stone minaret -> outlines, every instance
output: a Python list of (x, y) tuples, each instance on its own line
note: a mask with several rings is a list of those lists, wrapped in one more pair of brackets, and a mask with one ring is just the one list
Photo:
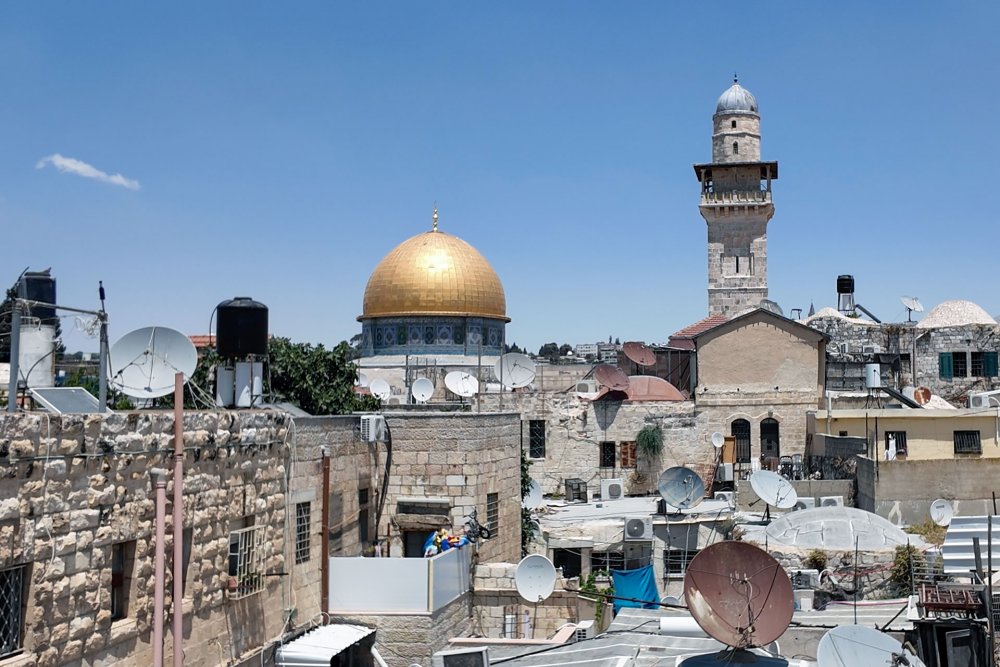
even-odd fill
[(700, 212), (708, 226), (708, 299), (710, 315), (722, 314), (731, 317), (757, 305), (768, 296), (766, 240), (767, 224), (774, 212), (771, 193), (771, 182), (778, 177), (778, 162), (761, 162), (760, 157), (760, 119), (756, 99), (734, 79), (734, 84), (719, 98), (713, 119), (712, 162), (693, 166), (701, 186)]

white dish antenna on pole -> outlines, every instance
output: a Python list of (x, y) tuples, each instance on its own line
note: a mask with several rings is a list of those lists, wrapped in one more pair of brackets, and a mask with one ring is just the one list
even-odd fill
[(532, 554), (523, 558), (518, 565), (515, 572), (515, 587), (521, 597), (530, 602), (535, 603), (543, 601), (549, 597), (553, 592), (557, 575), (554, 565), (548, 558), (538, 554)]
[(381, 378), (377, 378), (370, 383), (370, 392), (377, 398), (384, 401), (384, 400), (388, 399), (391, 394), (391, 388), (387, 381)]
[(429, 378), (422, 378), (415, 380), (411, 388), (411, 393), (413, 397), (417, 402), (422, 404), (427, 402), (432, 396), (434, 392), (434, 384)]
[(367, 388), (370, 382), (368, 376), (364, 372), (360, 372), (358, 376), (358, 380), (357, 381), (356, 386), (363, 388)]
[(767, 505), (780, 509), (793, 509), (798, 501), (797, 493), (791, 482), (773, 471), (762, 470), (753, 473), (750, 478), (750, 484), (755, 492)]
[(929, 509), (929, 513), (932, 520), (937, 526), (949, 526), (954, 515), (954, 510), (952, 505), (948, 500), (939, 498), (932, 502)]
[(717, 449), (721, 449), (724, 445), (725, 441), (725, 437), (722, 433), (717, 431), (711, 434), (711, 442), (713, 446)]
[(464, 398), (468, 398), (476, 395), (479, 391), (479, 383), (477, 378), (473, 375), (469, 373), (461, 371), (451, 371), (445, 377), (445, 386), (453, 393)]
[(188, 337), (176, 330), (164, 327), (155, 326), (135, 330), (125, 335), (115, 343), (110, 352), (109, 379), (110, 384), (126, 395), (138, 399), (150, 399), (171, 394), (174, 390), (176, 373), (183, 373), (185, 384), (193, 374), (197, 365), (197, 350)]
[(912, 667), (924, 667), (924, 663), (915, 655), (906, 651), (900, 642), (888, 635), (873, 628), (857, 625), (842, 625), (831, 630), (822, 637), (817, 648), (817, 660), (819, 667), (859, 667), (863, 665), (908, 665)]
[(535, 379), (535, 363), (528, 356), (518, 353), (508, 353), (500, 357), (495, 364), (493, 370), (496, 377), (506, 389), (514, 389), (528, 386)]
[(536, 480), (532, 479), (531, 478), (528, 493), (522, 500), (522, 507), (528, 509), (534, 509), (544, 505), (544, 498), (542, 488)]

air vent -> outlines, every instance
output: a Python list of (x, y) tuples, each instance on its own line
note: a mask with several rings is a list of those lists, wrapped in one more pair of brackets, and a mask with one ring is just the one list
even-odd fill
[(631, 517), (625, 519), (624, 526), (624, 537), (625, 541), (649, 541), (653, 539), (652, 517)]
[(585, 621), (580, 621), (577, 625), (574, 635), (574, 641), (580, 641), (591, 639), (594, 635), (594, 620), (587, 620)]

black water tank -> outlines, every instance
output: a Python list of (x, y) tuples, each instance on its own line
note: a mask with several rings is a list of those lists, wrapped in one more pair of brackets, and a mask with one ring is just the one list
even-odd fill
[(855, 283), (852, 275), (840, 275), (837, 279), (837, 294), (853, 294), (855, 290)]
[[(19, 284), (19, 296), (24, 299), (52, 304), (56, 304), (56, 282), (48, 270), (41, 272), (27, 272), (23, 275)], [(43, 324), (54, 324), (56, 320), (56, 314), (55, 309), (46, 307), (28, 306), (22, 314), (41, 319)]]
[(268, 345), (268, 310), (266, 306), (248, 297), (237, 297), (220, 303), (217, 307), (217, 327), (216, 348), (220, 356), (229, 358), (253, 355), (266, 355)]

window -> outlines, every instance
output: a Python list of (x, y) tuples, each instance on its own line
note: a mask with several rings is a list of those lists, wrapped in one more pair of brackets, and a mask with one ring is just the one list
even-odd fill
[(683, 578), (687, 571), (688, 565), (698, 552), (698, 550), (690, 550), (675, 548), (664, 548), (664, 575), (668, 578)]
[(979, 431), (954, 431), (954, 454), (982, 454), (981, 440)]
[(600, 459), (599, 464), (601, 468), (614, 468), (616, 464), (615, 442), (604, 441), (600, 443)]
[(370, 497), (368, 488), (361, 488), (358, 492), (359, 511), (358, 514), (358, 534), (361, 550), (363, 555), (368, 553), (370, 538), (370, 524), (369, 499)]
[(339, 492), (332, 492), (329, 496), (329, 515), (328, 519), (329, 523), (325, 528), (326, 535), (329, 542), (329, 551), (331, 556), (336, 555), (342, 555), (343, 545), (343, 525), (344, 521), (343, 494)]
[(187, 598), (187, 592), (188, 575), (191, 558), (193, 534), (193, 528), (183, 528), (182, 535), (183, 542), (182, 549), (182, 594)]
[(619, 552), (600, 552), (594, 551), (591, 555), (591, 572), (621, 570), (625, 569), (625, 558), (623, 553)]
[[(228, 589), (230, 599), (240, 599), (261, 591), (264, 587), (264, 526), (250, 526), (231, 531), (230, 538), (228, 572), (229, 576)], [(252, 522), (252, 518), (244, 519), (244, 524)]]
[(735, 454), (737, 463), (749, 463), (751, 459), (751, 425), (749, 421), (745, 419), (738, 419), (732, 422), (731, 429), (731, 434), (735, 439)]
[(942, 379), (950, 379), (954, 376), (952, 352), (943, 352), (939, 354), (939, 377)]
[(968, 377), (968, 356), (966, 352), (952, 352), (953, 374), (954, 377)]
[(885, 451), (891, 455), (907, 455), (907, 440), (905, 431), (885, 431)]
[(731, 120), (731, 128), (735, 129), (737, 127), (737, 123), (736, 120)]
[(733, 154), (739, 154), (739, 147), (738, 142), (734, 142), (733, 145)]
[(848, 431), (844, 430), (842, 430), (838, 432), (838, 436), (841, 437), (848, 437), (849, 435)]
[(301, 502), (296, 504), (296, 531), (295, 554), (295, 563), (298, 564), (306, 562), (310, 560), (311, 534), (311, 502)]
[(111, 544), (111, 620), (122, 619), (128, 617), (129, 599), (129, 593), (131, 586), (135, 549), (135, 541)]
[(487, 522), (491, 535), (491, 539), (499, 535), (499, 493), (487, 493)]
[(636, 442), (622, 442), (620, 445), (620, 468), (636, 468), (637, 463)]
[(570, 578), (580, 576), (582, 569), (582, 561), (580, 551), (560, 548), (553, 550), (553, 563), (555, 567), (562, 569), (562, 573), (565, 578)]
[(544, 458), (545, 454), (546, 422), (543, 420), (529, 420), (529, 458)]
[(998, 374), (998, 360), (996, 351), (986, 351), (984, 352), (972, 352), (970, 355), (970, 375), (974, 377), (996, 377)]
[(0, 659), (13, 654), (21, 650), (23, 641), (26, 584), (29, 579), (26, 566), (18, 566), (11, 568), (0, 570)]

